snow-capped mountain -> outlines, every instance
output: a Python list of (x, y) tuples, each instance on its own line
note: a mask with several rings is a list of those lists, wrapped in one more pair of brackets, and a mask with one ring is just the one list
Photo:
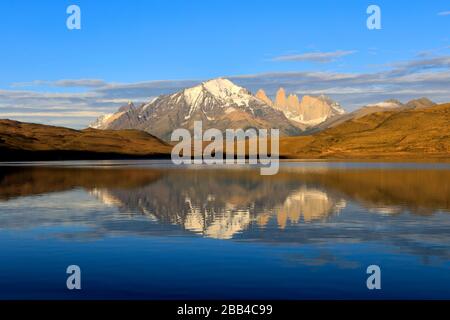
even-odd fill
[(115, 114), (104, 116), (90, 126), (101, 129), (137, 129), (146, 131), (163, 139), (170, 140), (171, 133), (178, 128), (184, 128), (192, 130), (194, 122), (201, 120), (203, 124), (203, 130), (210, 128), (215, 128), (222, 130), (229, 128), (240, 128), (245, 129), (250, 128), (267, 129), (274, 128), (279, 129), (281, 135), (296, 135), (301, 131), (280, 111), (273, 108), (251, 94), (248, 90), (236, 85), (227, 79), (220, 78), (204, 82), (194, 87), (185, 89), (174, 94), (161, 96), (137, 108), (129, 105), (122, 108)]

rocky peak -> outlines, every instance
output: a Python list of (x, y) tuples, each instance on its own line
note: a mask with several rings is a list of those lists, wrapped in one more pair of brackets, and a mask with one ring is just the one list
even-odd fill
[(257, 92), (256, 97), (270, 105), (274, 108), (283, 112), (287, 118), (294, 122), (299, 128), (303, 128), (316, 125), (332, 117), (346, 113), (345, 110), (336, 102), (324, 95), (316, 96), (310, 96), (306, 95), (302, 97), (301, 102), (297, 95), (292, 93), (287, 96), (286, 91), (281, 87), (276, 93), (274, 103), (270, 100), (262, 89)]
[(130, 110), (135, 109), (134, 103), (131, 101), (130, 101), (125, 105), (121, 106), (118, 111), (121, 112), (126, 112)]
[(298, 96), (294, 94), (290, 94), (287, 99), (286, 106), (286, 110), (291, 113), (293, 113), (298, 112), (296, 111), (300, 109), (300, 104)]
[(276, 95), (274, 105), (277, 109), (282, 110), (287, 106), (287, 101), (285, 89), (281, 88), (277, 91)]
[(272, 101), (267, 95), (263, 89), (259, 89), (255, 96), (255, 97), (267, 104), (267, 105), (272, 106), (273, 106), (273, 102)]

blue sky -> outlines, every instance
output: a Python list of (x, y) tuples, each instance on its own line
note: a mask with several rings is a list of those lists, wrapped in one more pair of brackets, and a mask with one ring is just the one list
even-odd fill
[[(43, 0), (39, 1), (1, 0), (0, 5), (0, 118), (11, 118), (20, 120), (81, 127), (85, 126), (98, 115), (113, 111), (126, 100), (143, 101), (157, 95), (174, 91), (210, 78), (227, 77), (253, 91), (260, 87), (272, 94), (280, 86), (299, 94), (327, 94), (342, 103), (348, 110), (389, 98), (404, 100), (421, 96), (427, 96), (439, 102), (450, 100), (450, 66), (450, 4), (448, 0), (420, 1), (347, 1), (229, 0), (225, 1), (101, 0)], [(382, 30), (368, 30), (366, 26), (366, 9), (371, 3), (381, 7)], [(81, 30), (68, 30), (66, 26), (66, 7), (76, 3), (81, 9)]]

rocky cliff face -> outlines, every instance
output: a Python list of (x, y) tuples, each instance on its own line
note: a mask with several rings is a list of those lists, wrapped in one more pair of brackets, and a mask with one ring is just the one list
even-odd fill
[(297, 95), (293, 94), (289, 94), (286, 98), (286, 91), (281, 87), (276, 94), (274, 103), (271, 101), (263, 90), (258, 90), (257, 98), (266, 101), (267, 104), (271, 105), (276, 109), (282, 111), (288, 119), (289, 119), (299, 127), (303, 129), (317, 125), (333, 117), (344, 114), (345, 112), (338, 103), (323, 95), (317, 97), (305, 95), (300, 101)]
[(286, 110), (287, 106), (286, 92), (285, 91), (283, 88), (281, 88), (277, 91), (274, 103), (274, 107), (279, 110), (283, 111)]

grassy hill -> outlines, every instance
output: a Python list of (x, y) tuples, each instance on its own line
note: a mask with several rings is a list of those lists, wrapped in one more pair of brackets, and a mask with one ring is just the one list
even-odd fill
[(310, 136), (290, 137), (282, 138), (280, 142), (280, 154), (285, 158), (324, 159), (427, 159), (431, 158), (444, 159), (450, 159), (450, 103), (422, 109), (376, 112), (356, 119), (352, 119), (334, 127)]
[(171, 146), (159, 139), (145, 132), (133, 130), (121, 130), (117, 131), (88, 129), (84, 130), (75, 130), (66, 128), (20, 122), (8, 120), (0, 120), (0, 161), (29, 160), (57, 160), (80, 159), (106, 159), (129, 158), (166, 158), (170, 157)]

